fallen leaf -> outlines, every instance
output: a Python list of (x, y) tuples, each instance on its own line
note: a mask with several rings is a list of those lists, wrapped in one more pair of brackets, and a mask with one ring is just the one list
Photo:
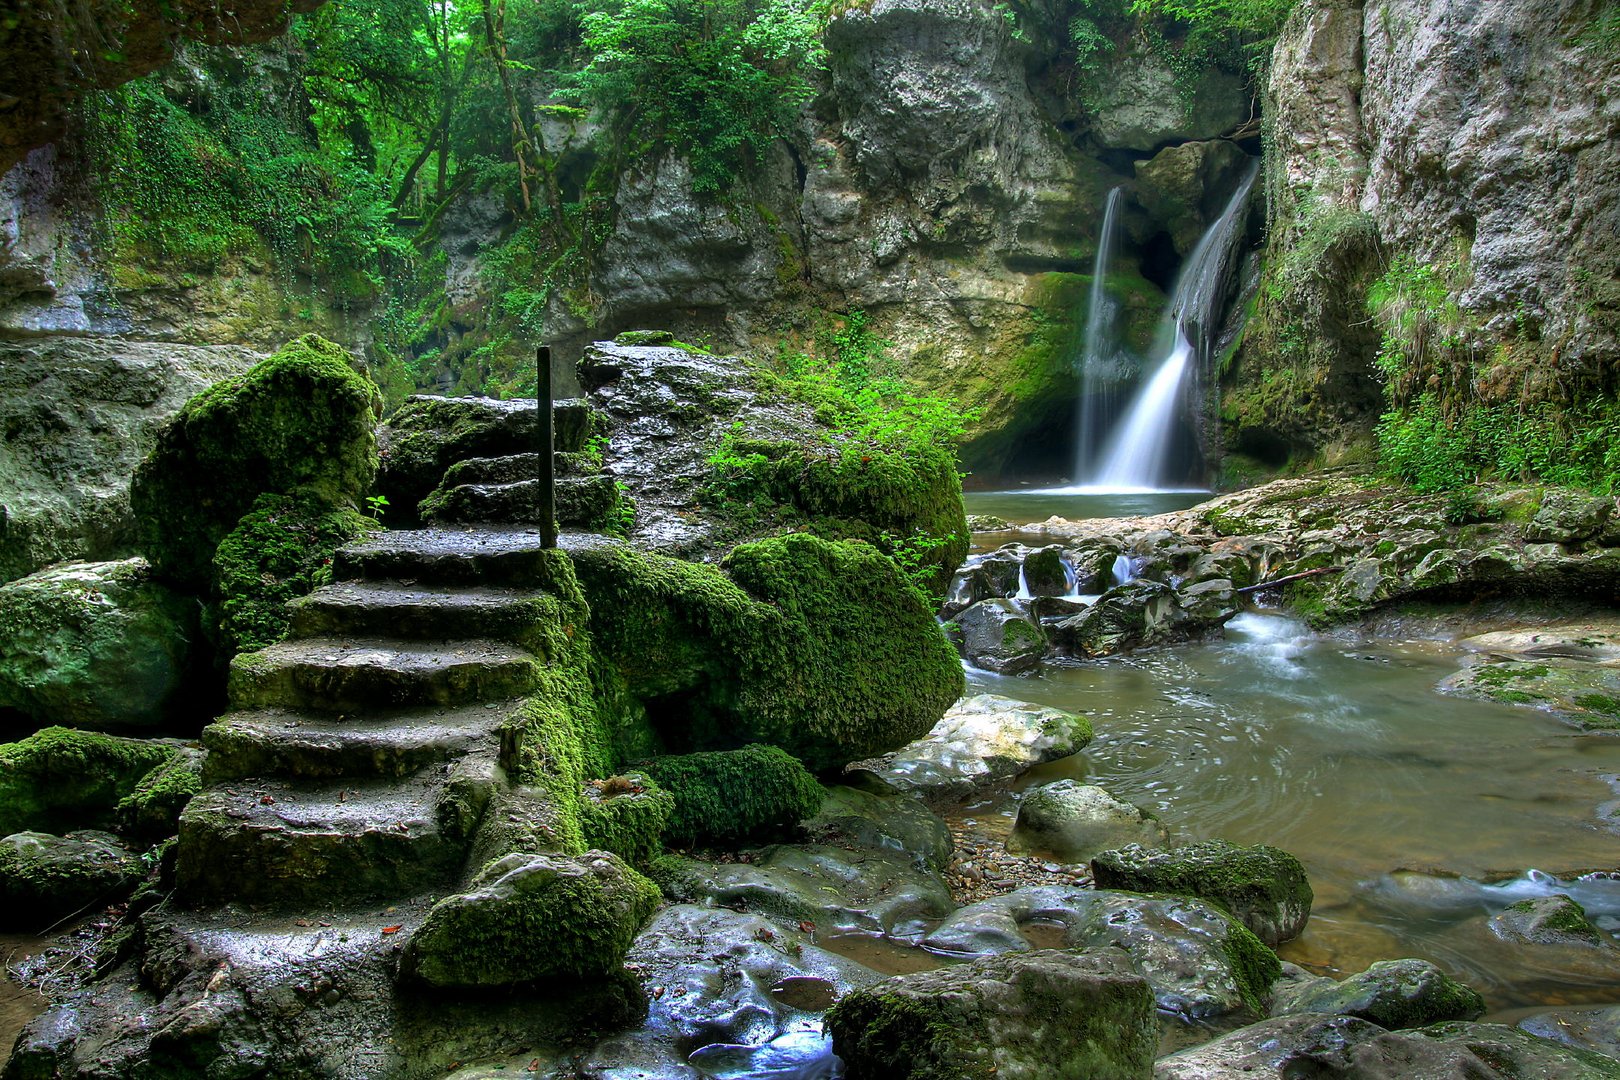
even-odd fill
[(380, 932), (384, 935), (391, 935), (399, 932), (402, 928), (402, 924), (395, 924), (397, 925), (387, 926), (382, 928)]

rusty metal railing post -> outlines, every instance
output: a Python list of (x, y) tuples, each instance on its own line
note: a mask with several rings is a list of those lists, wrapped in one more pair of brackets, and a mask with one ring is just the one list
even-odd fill
[(537, 418), (538, 479), (537, 510), (542, 547), (551, 548), (556, 546), (557, 538), (555, 495), (554, 426), (551, 350), (547, 345), (537, 348)]

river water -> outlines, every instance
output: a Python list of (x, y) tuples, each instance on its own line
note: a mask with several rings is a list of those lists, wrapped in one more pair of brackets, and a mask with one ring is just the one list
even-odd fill
[[(988, 692), (1087, 713), (1098, 735), (1083, 754), (1034, 770), (1021, 786), (1076, 776), (1157, 814), (1181, 840), (1222, 837), (1237, 843), (1269, 843), (1289, 850), (1305, 863), (1317, 896), (1307, 933), (1281, 950), (1283, 957), (1341, 978), (1379, 959), (1420, 955), (1480, 988), (1495, 1011), (1538, 1004), (1620, 1001), (1620, 965), (1601, 950), (1505, 944), (1489, 930), (1489, 914), (1527, 896), (1569, 892), (1610, 935), (1620, 930), (1620, 881), (1591, 871), (1620, 871), (1620, 737), (1583, 734), (1543, 711), (1440, 694), (1435, 687), (1462, 659), (1456, 645), (1427, 639), (1371, 641), (1319, 636), (1279, 612), (1254, 612), (1235, 618), (1221, 641), (1156, 649), (1099, 663), (1048, 668), (1029, 678), (969, 672), (970, 692)], [(1012, 804), (1005, 798), (971, 809), (979, 821), (1010, 829)], [(1004, 501), (1001, 516), (1032, 520)]]

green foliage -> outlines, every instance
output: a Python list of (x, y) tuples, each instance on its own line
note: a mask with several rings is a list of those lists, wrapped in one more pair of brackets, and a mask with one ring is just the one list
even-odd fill
[(740, 749), (657, 758), (644, 764), (643, 769), (674, 796), (674, 810), (667, 829), (668, 843), (674, 847), (694, 847), (733, 843), (788, 831), (818, 810), (824, 796), (823, 788), (795, 757), (773, 746), (750, 745)]
[(1142, 17), (1170, 22), (1172, 34), (1159, 37), (1169, 47), (1160, 49), (1182, 81), (1194, 70), (1212, 64), (1236, 71), (1246, 69), (1257, 75), (1266, 66), (1275, 37), (1299, 0), (1131, 0), (1131, 11)]
[(1383, 336), (1375, 364), (1383, 379), (1387, 398), (1398, 407), (1410, 400), (1416, 386), (1425, 385), (1430, 375), (1453, 375), (1458, 355), (1466, 349), (1466, 321), (1455, 298), (1466, 281), (1466, 268), (1460, 257), (1440, 267), (1420, 263), (1404, 254), (1398, 254), (1368, 292), (1368, 309), (1383, 327)]
[(137, 469), (131, 486), (131, 503), (144, 550), (162, 575), (200, 589), (211, 580), (213, 551), (263, 494), (300, 491), (315, 497), (331, 510), (356, 507), (370, 486), (377, 464), (374, 431), (378, 392), (340, 347), (311, 334), (289, 343), (243, 375), (222, 381), (191, 399), (160, 433), (156, 446)]
[(215, 594), (219, 599), (221, 644), (227, 654), (260, 649), (284, 639), (291, 623), (286, 604), (331, 580), (331, 561), (337, 548), (376, 526), (352, 509), (335, 509), (309, 494), (289, 495), (273, 493), (262, 495), (214, 552)]
[(599, 0), (580, 6), (581, 41), (591, 57), (582, 69), (563, 78), (566, 95), (612, 114), (620, 141), (634, 131), (690, 157), (694, 191), (711, 194), (729, 188), (749, 156), (762, 154), (774, 139), (791, 131), (799, 107), (814, 94), (808, 75), (826, 65), (821, 33), (826, 14), (819, 0)]

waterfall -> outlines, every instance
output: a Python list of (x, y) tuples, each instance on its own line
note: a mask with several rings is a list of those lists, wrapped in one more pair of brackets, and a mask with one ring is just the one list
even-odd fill
[(1108, 192), (1094, 261), (1082, 350), (1079, 365), (1080, 384), (1074, 476), (1082, 479), (1093, 472), (1096, 445), (1100, 440), (1100, 426), (1112, 410), (1097, 400), (1097, 385), (1113, 387), (1113, 379), (1095, 377), (1104, 374), (1098, 370), (1113, 352), (1115, 307), (1107, 291), (1106, 284), (1117, 236), (1117, 218), (1124, 188), (1117, 186)]
[(1183, 392), (1189, 371), (1197, 374), (1210, 357), (1217, 328), (1216, 324), (1236, 257), (1239, 226), (1259, 169), (1254, 164), (1218, 218), (1205, 232), (1181, 269), (1161, 326), (1157, 352), (1165, 357), (1132, 401), (1123, 421), (1113, 430), (1100, 466), (1087, 484), (1107, 491), (1152, 491), (1160, 488), (1165, 457), (1181, 419)]

